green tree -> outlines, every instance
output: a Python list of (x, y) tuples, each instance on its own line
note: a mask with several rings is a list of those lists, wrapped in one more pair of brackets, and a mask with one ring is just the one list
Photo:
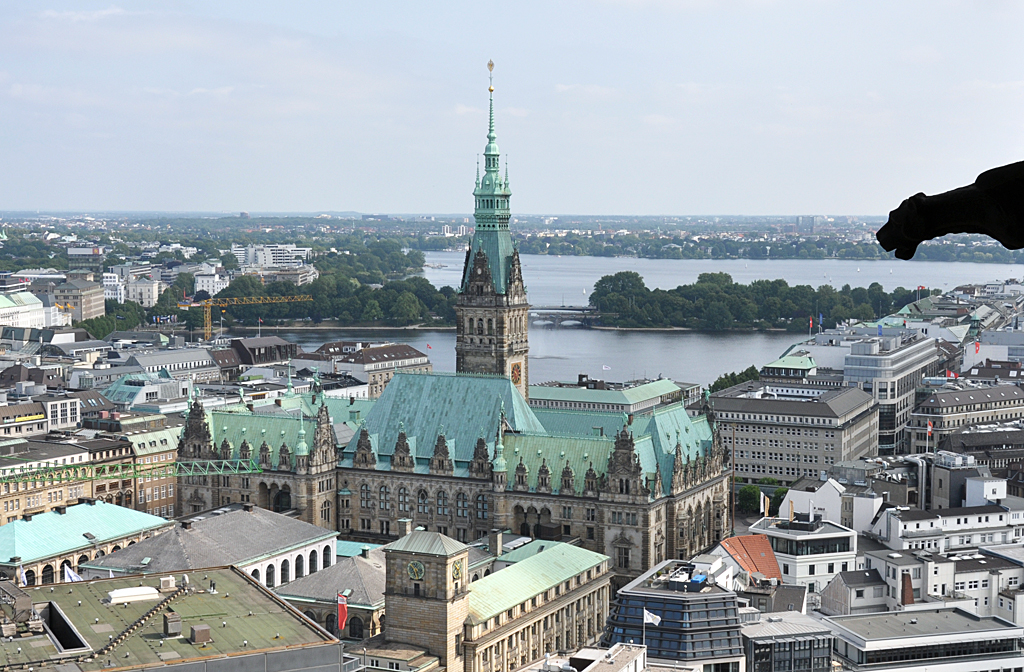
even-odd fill
[(418, 321), (421, 317), (421, 301), (411, 292), (405, 290), (398, 298), (391, 310), (391, 319), (400, 324), (406, 325)]
[(784, 487), (777, 487), (771, 496), (770, 511), (769, 515), (773, 516), (778, 515), (780, 507), (788, 492), (788, 488)]
[(379, 304), (376, 300), (372, 299), (366, 303), (361, 317), (361, 321), (366, 322), (373, 322), (383, 319), (384, 315)]
[(741, 383), (759, 379), (759, 372), (756, 367), (751, 366), (741, 372), (737, 373), (736, 372), (723, 374), (716, 379), (709, 388), (709, 392), (714, 393), (720, 391)]
[(758, 510), (761, 491), (756, 485), (749, 484), (739, 490), (737, 498), (737, 505), (740, 510), (746, 512), (752, 512)]

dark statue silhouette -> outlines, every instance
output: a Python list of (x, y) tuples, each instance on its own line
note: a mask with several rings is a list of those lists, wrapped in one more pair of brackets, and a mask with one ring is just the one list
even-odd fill
[(988, 235), (1007, 248), (1014, 250), (1024, 248), (1024, 161), (988, 170), (980, 175), (973, 184), (932, 196), (919, 193), (903, 201), (898, 208), (890, 212), (888, 221), (876, 234), (877, 240), (886, 251), (894, 251), (899, 259), (911, 259), (921, 242), (952, 233), (972, 233)]

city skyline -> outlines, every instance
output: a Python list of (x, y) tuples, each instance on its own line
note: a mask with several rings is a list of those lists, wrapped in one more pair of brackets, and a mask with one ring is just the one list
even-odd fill
[(479, 126), (486, 117), (487, 59), (495, 60), (495, 111), (516, 189), (515, 212), (588, 215), (775, 214), (817, 212), (882, 216), (912, 192), (933, 193), (968, 183), (982, 170), (1019, 159), (1024, 140), (1017, 121), (1024, 106), (1023, 85), (1013, 67), (1022, 56), (1011, 32), (1024, 11), (1017, 5), (906, 4), (842, 6), (754, 3), (735, 8), (713, 3), (612, 3), (505, 7), (497, 16), (463, 4), (432, 11), (410, 3), (383, 13), (355, 5), (301, 4), (282, 12), (271, 5), (231, 4), (185, 8), (156, 1), (134, 6), (75, 2), (0, 11), (6, 68), (0, 74), (0, 112), (7, 122), (0, 202), (5, 210), (209, 211), (467, 213), (472, 198), (466, 187), (486, 140)]

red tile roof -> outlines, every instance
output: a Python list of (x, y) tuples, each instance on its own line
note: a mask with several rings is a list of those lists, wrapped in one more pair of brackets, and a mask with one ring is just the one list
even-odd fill
[(721, 542), (722, 546), (739, 565), (743, 570), (750, 573), (759, 572), (767, 578), (775, 578), (782, 582), (781, 571), (767, 536), (758, 534), (730, 537)]

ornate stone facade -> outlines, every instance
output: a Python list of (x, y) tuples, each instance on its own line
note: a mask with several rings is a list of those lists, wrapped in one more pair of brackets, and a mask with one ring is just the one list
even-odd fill
[[(181, 461), (233, 460), (245, 463), (255, 459), (262, 473), (238, 473), (181, 477), (178, 488), (179, 510), (185, 513), (201, 511), (232, 502), (252, 502), (263, 508), (280, 512), (295, 510), (302, 521), (337, 530), (335, 472), (337, 461), (336, 440), (327, 407), (322, 396), (314, 395), (310, 408), (304, 408), (304, 399), (289, 396), (291, 402), (298, 402), (295, 415), (274, 415), (254, 413), (243, 405), (207, 411), (198, 400), (192, 403), (180, 444), (179, 457)], [(311, 447), (306, 440), (306, 425), (312, 429), (313, 441)]]

